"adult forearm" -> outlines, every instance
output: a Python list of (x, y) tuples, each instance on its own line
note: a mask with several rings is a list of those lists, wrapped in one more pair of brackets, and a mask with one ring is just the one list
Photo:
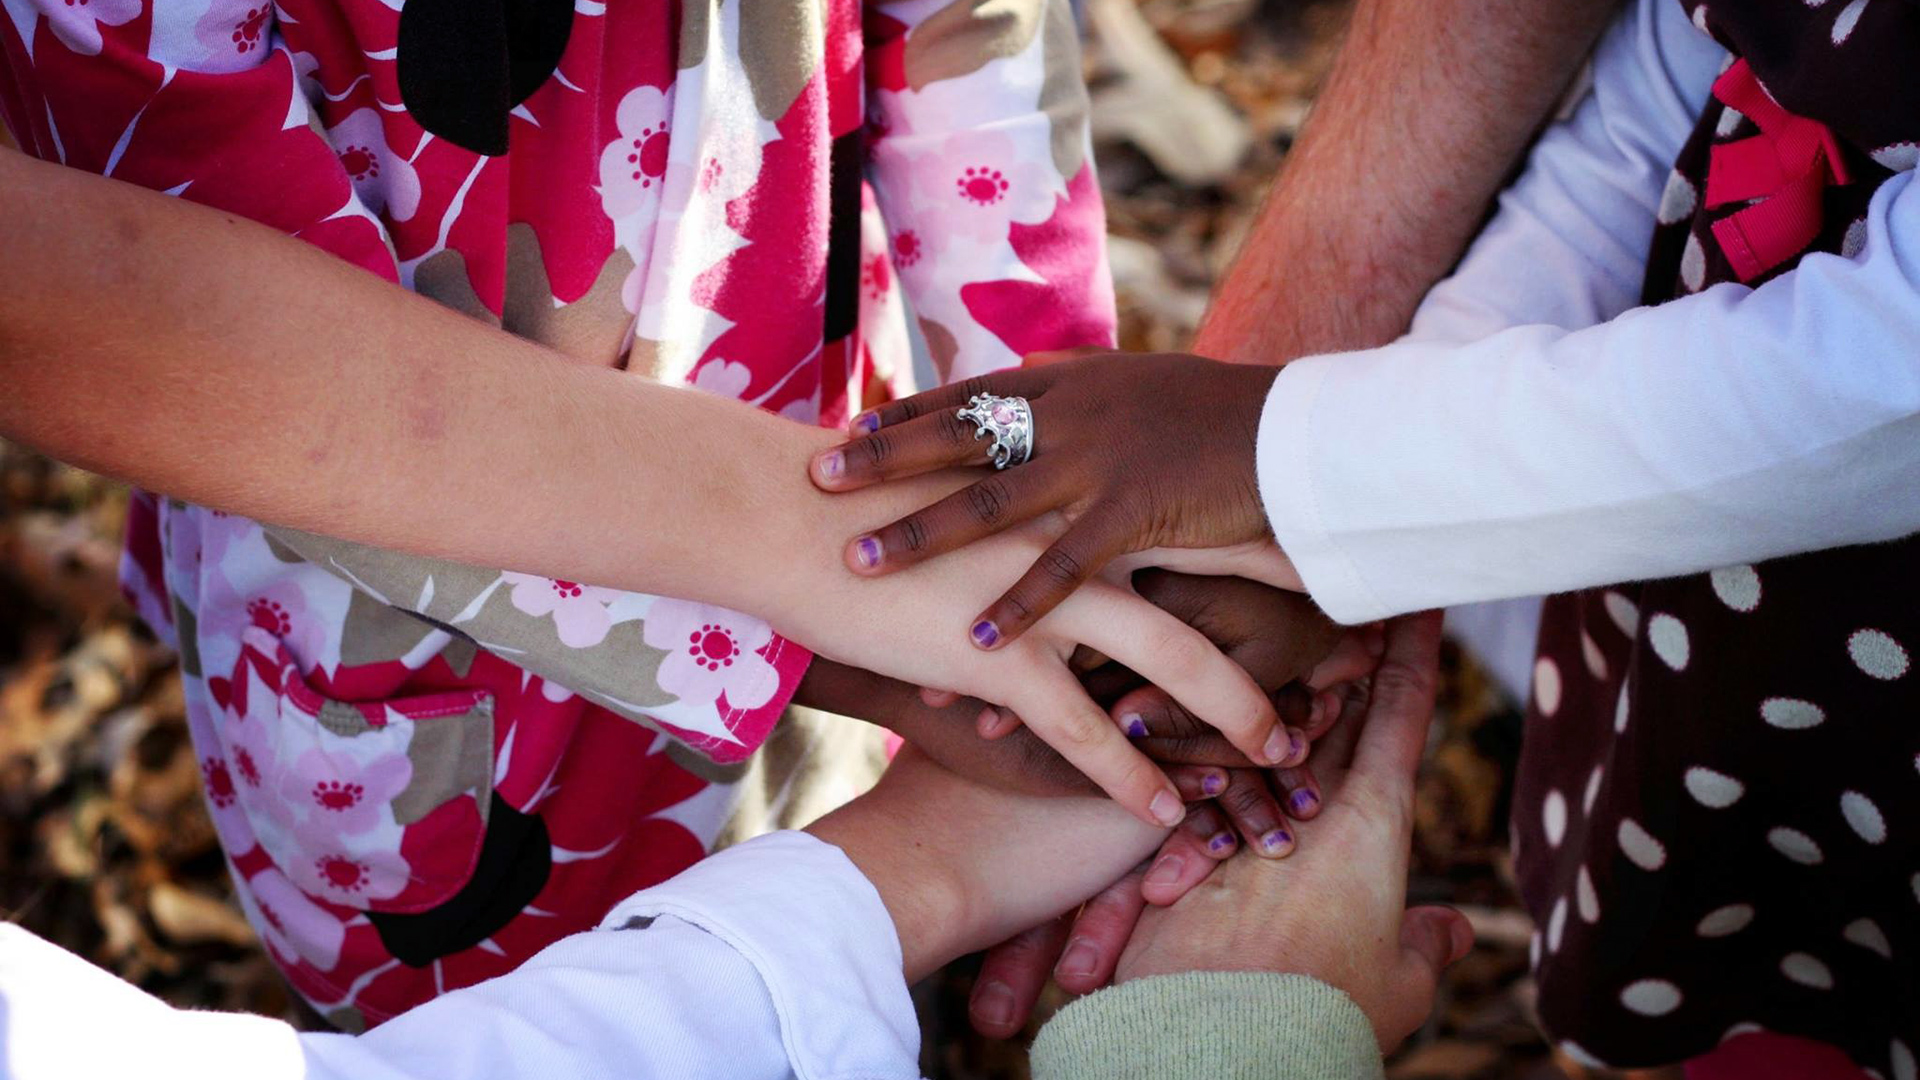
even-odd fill
[[(171, 495), (286, 525), (410, 551), (732, 603), (753, 591), (739, 569), (755, 565), (750, 546), (776, 534), (767, 520), (804, 496), (805, 429), (736, 402), (580, 363), (425, 300), (299, 241), (238, 218), (127, 185), (0, 151), (0, 430), (0, 435)], [(737, 558), (713, 559), (714, 537), (725, 534)], [(790, 479), (767, 465), (791, 460)]]
[(1457, 259), (1522, 150), (1568, 85), (1619, 0), (1359, 0), (1334, 71), (1196, 338), (1195, 352), (1244, 362), (1279, 363), (1303, 355), (1383, 344), (1403, 333), (1424, 293)]

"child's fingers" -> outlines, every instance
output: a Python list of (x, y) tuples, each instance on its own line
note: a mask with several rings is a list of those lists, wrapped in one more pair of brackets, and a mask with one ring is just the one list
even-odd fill
[(1310, 742), (1317, 742), (1331, 730), (1338, 721), (1343, 711), (1343, 694), (1339, 688), (1306, 692), (1312, 695), (1306, 722), (1301, 725), (1304, 734)]
[[(1138, 739), (1193, 740), (1218, 738), (1219, 732), (1192, 714), (1163, 689), (1149, 684), (1130, 691), (1115, 701), (1110, 710), (1116, 722), (1130, 737)], [(1291, 684), (1272, 694), (1270, 700), (1281, 723), (1299, 728), (1311, 737), (1320, 721), (1315, 711), (1316, 699), (1312, 692), (1299, 684)], [(1237, 760), (1221, 764), (1251, 764), (1251, 760)]]
[(1318, 815), (1323, 807), (1324, 798), (1312, 769), (1308, 766), (1274, 770), (1274, 782), (1281, 793), (1287, 815), (1296, 820), (1309, 820)]
[[(1207, 842), (1195, 834), (1215, 828), (1212, 824), (1202, 824), (1196, 829), (1180, 828), (1172, 832), (1150, 864), (1141, 884), (1142, 895), (1146, 902), (1159, 906), (1171, 905), (1211, 874), (1217, 864), (1217, 858), (1208, 850)], [(1212, 812), (1208, 807), (1195, 809), (1196, 814)], [(1224, 821), (1215, 814), (1220, 828), (1224, 828)]]
[(1007, 1039), (1021, 1033), (1064, 945), (1070, 924), (1070, 914), (1041, 925), (987, 950), (969, 1000), (969, 1018), (975, 1030), (990, 1038)]
[(995, 706), (986, 706), (976, 719), (977, 734), (985, 740), (995, 740), (1010, 734), (1022, 726), (1019, 717), (1010, 710)]
[(1364, 627), (1350, 628), (1342, 633), (1331, 652), (1317, 664), (1307, 676), (1306, 681), (1313, 689), (1325, 689), (1337, 684), (1364, 678), (1371, 673), (1378, 664), (1385, 643), (1377, 623)]
[(1371, 698), (1357, 744), (1351, 779), (1372, 786), (1369, 797), (1411, 806), (1413, 777), (1424, 752), (1436, 694), (1441, 622), (1438, 611), (1395, 618), (1388, 628), (1385, 654), (1371, 681)]
[[(1011, 588), (980, 615), (969, 631), (975, 645), (989, 649), (1013, 641), (1075, 592), (1113, 558), (1127, 549), (1130, 539), (1128, 527), (1114, 514), (1096, 512), (1078, 520), (1044, 552)], [(1018, 507), (1004, 516), (1022, 521), (1042, 511), (1020, 514), (1026, 507)], [(929, 547), (943, 551), (958, 544), (941, 547), (945, 540), (929, 540)], [(970, 488), (945, 501), (966, 495)], [(1050, 502), (1044, 496), (1035, 502)], [(1102, 648), (1109, 656), (1119, 656)]]
[(1291, 853), (1295, 846), (1295, 837), (1267, 780), (1265, 770), (1237, 769), (1230, 772), (1226, 791), (1218, 798), (1218, 804), (1234, 827), (1256, 854), (1268, 858), (1279, 858)]
[(1129, 743), (1103, 710), (1087, 697), (1077, 680), (1057, 661), (1038, 667), (1021, 681), (1021, 700), (1008, 703), (1023, 723), (1117, 802), (1144, 821), (1159, 827), (1172, 827), (1181, 821), (1185, 813), (1183, 800), (1158, 767)]
[(1061, 627), (1073, 639), (1092, 645), (1158, 686), (1191, 713), (1220, 732), (1253, 761), (1265, 764), (1295, 763), (1289, 732), (1279, 721), (1273, 703), (1248, 674), (1195, 629), (1133, 595), (1105, 588), (1086, 603), (1074, 606), (1074, 617)]
[(854, 417), (849, 424), (849, 431), (856, 435), (863, 435), (941, 410), (956, 411), (966, 405), (978, 393), (1035, 398), (1051, 380), (1016, 370), (971, 378), (877, 406)]
[(1147, 868), (1143, 864), (1086, 903), (1074, 921), (1064, 950), (1054, 969), (1054, 980), (1069, 993), (1089, 994), (1109, 981), (1145, 906), (1140, 884)]
[(1190, 803), (1216, 798), (1226, 790), (1228, 783), (1228, 772), (1223, 768), (1199, 765), (1171, 765), (1164, 770), (1184, 800)]
[(923, 508), (878, 529), (850, 540), (843, 554), (844, 563), (855, 573), (869, 576), (896, 571), (956, 549), (1053, 510), (1068, 498), (1058, 471), (1037, 467), (1025, 467), (994, 473)]

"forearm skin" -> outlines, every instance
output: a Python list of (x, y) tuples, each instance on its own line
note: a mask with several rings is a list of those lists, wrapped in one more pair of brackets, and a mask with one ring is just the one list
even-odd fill
[(807, 453), (833, 438), (733, 401), (581, 363), (463, 316), (252, 222), (129, 185), (0, 152), (0, 436), (172, 496), (280, 524), (409, 551), (765, 610), (785, 544), (830, 511), (843, 519), (859, 511), (813, 492), (803, 473)]
[(1517, 159), (1570, 83), (1619, 0), (1359, 0), (1330, 79), (1195, 339), (1196, 353), (1251, 363), (1281, 363), (1305, 355), (1383, 345), (1404, 332), (1423, 295), (1455, 263)]

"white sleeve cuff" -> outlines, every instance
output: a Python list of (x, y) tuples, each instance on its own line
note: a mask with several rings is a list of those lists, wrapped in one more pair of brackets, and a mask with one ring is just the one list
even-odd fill
[(600, 926), (615, 930), (634, 920), (673, 916), (721, 939), (747, 960), (762, 978), (778, 1015), (782, 1038), (797, 1075), (892, 1076), (916, 1067), (920, 1030), (902, 973), (903, 957), (896, 930), (876, 890), (840, 849), (803, 832), (785, 831), (762, 836), (712, 856), (662, 884), (640, 892), (616, 905)]
[(1341, 362), (1342, 353), (1297, 360), (1284, 366), (1271, 388), (1260, 419), (1256, 447), (1257, 480), (1265, 510), (1279, 546), (1294, 565), (1313, 600), (1334, 620), (1348, 625), (1372, 621), (1394, 614), (1372, 593), (1355, 564), (1335, 544), (1325, 524), (1312, 466), (1314, 412), (1330, 364)]

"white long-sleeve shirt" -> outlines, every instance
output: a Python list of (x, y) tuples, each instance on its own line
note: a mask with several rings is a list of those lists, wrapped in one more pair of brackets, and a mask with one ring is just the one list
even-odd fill
[(280, 1021), (251, 1015), (177, 1010), (18, 927), (0, 922), (0, 1078), (7, 1080), (402, 1080), (608, 1080), (805, 1078), (859, 1080), (918, 1077), (919, 1028), (902, 975), (902, 955), (892, 921), (873, 887), (839, 849), (799, 832), (775, 833), (729, 849), (619, 904), (596, 930), (561, 939), (506, 976), (449, 993), (360, 1036), (299, 1033)]
[(1864, 222), (1864, 245), (1849, 258), (1819, 253), (1757, 289), (1726, 283), (1654, 308), (1635, 309), (1653, 228), (1671, 168), (1728, 54), (1689, 22), (1675, 0), (1638, 0), (1601, 42), (1590, 95), (1569, 120), (1550, 129), (1455, 275), (1431, 292), (1406, 339), (1383, 348), (1305, 359), (1284, 368), (1265, 403), (1257, 450), (1261, 493), (1277, 536), (1316, 600), (1335, 618), (1352, 623), (1420, 609), (1688, 573), (1810, 550), (1892, 539), (1920, 531), (1920, 198), (1911, 168), (1881, 185)]

